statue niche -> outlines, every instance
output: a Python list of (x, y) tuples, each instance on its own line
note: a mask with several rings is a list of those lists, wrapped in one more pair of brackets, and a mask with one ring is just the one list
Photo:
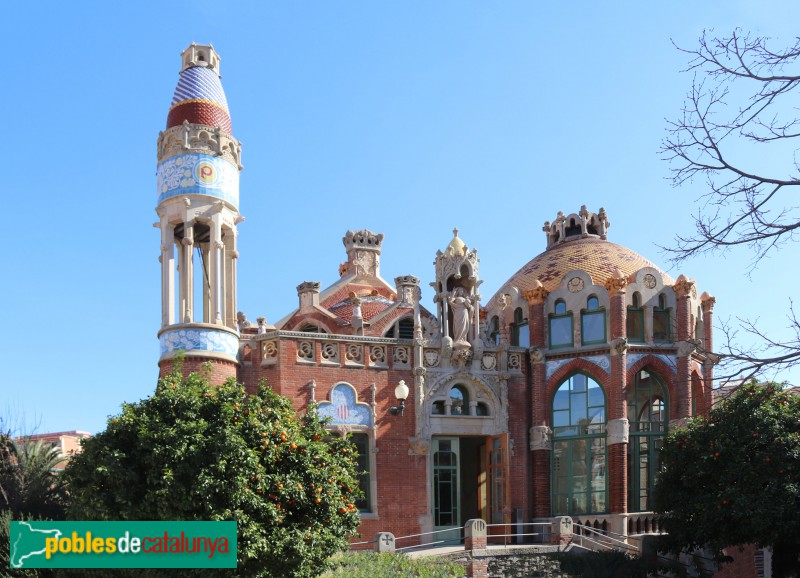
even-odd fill
[(472, 292), (469, 286), (469, 272), (466, 265), (462, 265), (459, 269), (459, 273), (447, 279), (447, 289), (449, 293), (447, 297), (448, 313), (448, 334), (453, 339), (453, 350), (469, 350), (473, 339), (472, 332), (474, 319), (474, 308)]

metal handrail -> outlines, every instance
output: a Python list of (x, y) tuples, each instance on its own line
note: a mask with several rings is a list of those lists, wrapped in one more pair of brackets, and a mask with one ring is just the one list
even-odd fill
[[(601, 531), (591, 527), (579, 524), (573, 524), (573, 526), (582, 529), (587, 530), (591, 533), (597, 534), (598, 538), (602, 538), (612, 543), (616, 543), (625, 548), (638, 552), (638, 548), (621, 540), (611, 537)], [(599, 539), (595, 540), (580, 533), (576, 535), (581, 538), (581, 541), (586, 538), (591, 541), (606, 547), (612, 547), (612, 545), (603, 542)], [(573, 538), (575, 535), (573, 532)]]

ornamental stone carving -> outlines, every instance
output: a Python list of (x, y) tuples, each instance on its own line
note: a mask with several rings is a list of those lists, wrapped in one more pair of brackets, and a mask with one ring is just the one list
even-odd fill
[(643, 285), (649, 289), (655, 289), (657, 282), (656, 278), (653, 274), (647, 273), (643, 278)]
[(321, 349), (321, 356), (323, 361), (338, 364), (339, 360), (339, 347), (338, 343), (331, 342), (327, 342), (322, 344)]
[(547, 426), (534, 426), (530, 428), (530, 451), (541, 450), (552, 450), (552, 430)]
[(409, 439), (409, 455), (427, 455), (429, 451), (430, 447), (430, 439), (421, 437), (413, 437)]
[(541, 364), (545, 362), (545, 354), (543, 350), (533, 346), (530, 350), (530, 354), (531, 364), (533, 365), (537, 364)]
[(370, 353), (369, 355), (371, 364), (378, 366), (387, 367), (387, 360), (386, 345), (370, 345)]
[(584, 280), (579, 277), (572, 277), (567, 283), (567, 289), (572, 293), (577, 293), (581, 292), (584, 288)]
[(610, 295), (624, 293), (628, 281), (623, 272), (617, 266), (611, 276), (605, 281), (604, 286)]
[(702, 305), (704, 311), (712, 311), (716, 301), (715, 297), (714, 297), (707, 292), (704, 292), (700, 297)]
[(159, 134), (157, 146), (159, 163), (174, 156), (189, 153), (211, 154), (223, 158), (242, 171), (241, 154), (242, 144), (231, 135), (217, 128), (204, 125), (190, 123), (186, 120), (183, 124), (169, 128)]
[(346, 352), (345, 356), (347, 361), (357, 364), (363, 364), (363, 347), (358, 344), (348, 344), (346, 348)]
[(698, 351), (699, 345), (699, 341), (695, 340), (686, 340), (678, 342), (677, 356), (688, 356)]
[(299, 360), (306, 361), (313, 361), (314, 357), (314, 343), (310, 341), (302, 341), (297, 343), (297, 356)]
[(393, 349), (393, 361), (395, 365), (401, 366), (405, 366), (409, 365), (410, 361), (410, 348), (406, 346), (395, 346)]
[(626, 353), (629, 347), (628, 343), (628, 339), (624, 337), (620, 337), (611, 341), (610, 347), (610, 351), (611, 355), (621, 355)]
[[(549, 293), (543, 286), (541, 282), (537, 279), (535, 282), (535, 285), (533, 289), (525, 291), (523, 294), (526, 299), (530, 305), (534, 305), (543, 303)], [(504, 302), (501, 306), (505, 306)]]
[(629, 421), (624, 418), (610, 420), (607, 424), (606, 428), (607, 432), (607, 444), (611, 445), (624, 443), (628, 443), (629, 439)]
[(673, 289), (677, 298), (681, 298), (689, 296), (696, 296), (696, 289), (694, 281), (681, 274), (678, 278), (673, 286)]
[(497, 361), (496, 356), (492, 353), (484, 353), (481, 358), (481, 369), (485, 371), (494, 371), (497, 366)]
[(521, 359), (521, 355), (518, 353), (510, 353), (508, 356), (508, 366), (509, 370), (516, 371), (520, 371), (522, 366)]
[(433, 349), (426, 349), (423, 354), (424, 358), (424, 365), (427, 367), (435, 367), (439, 365), (440, 359), (439, 352)]
[(263, 341), (262, 344), (262, 356), (265, 361), (274, 360), (276, 359), (278, 354), (277, 341)]

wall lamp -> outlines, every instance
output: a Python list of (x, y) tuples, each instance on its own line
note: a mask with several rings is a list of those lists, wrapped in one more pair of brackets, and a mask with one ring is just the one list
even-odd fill
[(394, 391), (395, 396), (399, 402), (399, 406), (394, 406), (390, 408), (391, 415), (398, 415), (403, 416), (404, 414), (405, 401), (409, 394), (409, 389), (404, 380), (400, 380), (399, 384), (397, 386)]

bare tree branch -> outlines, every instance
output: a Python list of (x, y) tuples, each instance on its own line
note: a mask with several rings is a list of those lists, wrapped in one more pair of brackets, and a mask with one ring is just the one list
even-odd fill
[[(691, 88), (678, 118), (667, 122), (667, 133), (661, 148), (662, 158), (671, 164), (671, 179), (674, 186), (683, 186), (702, 178), (706, 190), (699, 196), (693, 234), (676, 236), (674, 247), (662, 247), (676, 264), (696, 255), (726, 251), (739, 246), (749, 247), (753, 254), (751, 273), (761, 258), (795, 240), (800, 226), (800, 209), (795, 197), (800, 182), (799, 149), (792, 139), (800, 136), (800, 119), (796, 105), (800, 83), (800, 37), (783, 50), (770, 47), (770, 39), (735, 30), (729, 37), (717, 37), (705, 30), (694, 49), (675, 47), (690, 57), (686, 70), (693, 73)], [(780, 339), (763, 333), (757, 321), (738, 319), (736, 324), (726, 323), (721, 327), (725, 345), (714, 354), (722, 358), (721, 380), (748, 379), (769, 372), (775, 372), (800, 364), (800, 324), (790, 304), (789, 313), (789, 339)], [(764, 160), (788, 155), (785, 174), (769, 174), (775, 170), (764, 166)], [(737, 334), (746, 334), (760, 344), (753, 349), (737, 345)]]

